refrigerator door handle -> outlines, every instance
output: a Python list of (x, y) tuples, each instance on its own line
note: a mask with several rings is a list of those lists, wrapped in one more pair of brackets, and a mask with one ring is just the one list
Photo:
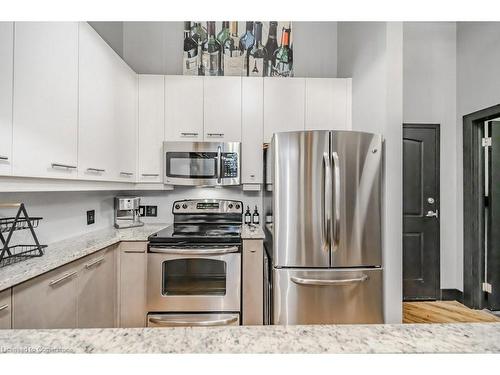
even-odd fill
[(300, 285), (321, 286), (342, 286), (365, 282), (368, 280), (368, 275), (364, 274), (361, 276), (356, 278), (338, 279), (327, 280), (317, 279), (309, 279), (292, 276), (290, 280), (296, 284)]
[(330, 159), (328, 153), (325, 152), (323, 155), (323, 165), (324, 181), (322, 201), (322, 212), (323, 210), (322, 219), (322, 241), (325, 245), (326, 249), (330, 249), (330, 237), (331, 213), (332, 199), (331, 195), (332, 187), (332, 182), (331, 177), (332, 175)]
[(334, 218), (332, 240), (332, 251), (336, 251), (338, 247), (339, 243), (340, 227), (340, 181), (340, 167), (339, 158), (337, 152), (332, 152), (333, 171), (334, 177), (334, 189), (333, 187), (334, 195), (334, 209), (333, 207)]

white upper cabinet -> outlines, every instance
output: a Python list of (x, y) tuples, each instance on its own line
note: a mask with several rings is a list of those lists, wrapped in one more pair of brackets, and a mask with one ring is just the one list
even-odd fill
[(203, 87), (203, 77), (195, 76), (165, 76), (165, 140), (170, 141), (203, 141), (203, 120), (204, 116), (203, 111), (204, 92)]
[(13, 22), (0, 22), (0, 175), (6, 175), (11, 174), (12, 152), (12, 95), (13, 73)]
[(127, 151), (118, 149), (120, 133), (119, 128), (120, 111), (121, 107), (119, 98), (121, 86), (118, 71), (120, 67), (119, 57), (86, 22), (80, 22), (79, 79), (79, 134), (78, 155), (80, 176), (85, 179), (104, 180), (116, 180), (120, 172), (118, 159), (121, 153)]
[(351, 130), (351, 79), (327, 78), (307, 78), (305, 84), (305, 128), (308, 130)]
[(139, 75), (138, 83), (139, 87), (138, 93), (139, 117), (138, 154), (138, 180), (141, 182), (162, 182), (162, 163), (163, 159), (162, 144), (164, 138), (164, 122), (165, 106), (164, 91), (165, 87), (163, 75)]
[(37, 177), (75, 178), (77, 174), (78, 88), (78, 22), (21, 22), (15, 24), (14, 66), (13, 147), (13, 174)]
[(137, 148), (138, 126), (138, 82), (137, 74), (123, 61), (119, 59), (117, 65), (117, 75), (116, 79), (119, 87), (117, 102), (118, 104), (117, 121), (114, 125), (114, 138), (117, 143), (118, 169), (118, 174), (116, 177), (123, 181), (130, 182), (135, 182), (137, 178)]
[(263, 98), (264, 82), (262, 78), (243, 77), (242, 82), (242, 151), (242, 184), (248, 184), (263, 183), (263, 117), (264, 105)]
[(242, 96), (241, 87), (241, 77), (204, 77), (204, 141), (241, 142), (242, 129), (241, 127), (242, 121), (242, 105), (241, 100)]
[(266, 78), (264, 80), (264, 142), (271, 142), (272, 136), (276, 132), (304, 130), (305, 98), (305, 78)]

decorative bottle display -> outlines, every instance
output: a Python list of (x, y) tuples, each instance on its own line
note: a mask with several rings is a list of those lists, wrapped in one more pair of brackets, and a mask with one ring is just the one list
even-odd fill
[(216, 39), (215, 32), (215, 21), (208, 21), (207, 24), (207, 28), (208, 36), (206, 40), (203, 44), (202, 51), (202, 69), (203, 75), (212, 76), (216, 76), (220, 74), (219, 70), (220, 46)]
[(203, 75), (202, 52), (202, 47), (205, 42), (207, 38), (207, 34), (205, 29), (200, 22), (195, 22), (192, 28), (191, 33), (193, 39), (197, 44), (197, 51), (198, 49), (197, 58), (197, 67), (199, 75)]
[(216, 39), (220, 46), (219, 59), (219, 75), (224, 75), (224, 60), (223, 56), (224, 45), (226, 41), (230, 38), (229, 23), (229, 21), (223, 21), (222, 24), (222, 29), (217, 35)]
[(239, 48), (244, 54), (243, 71), (243, 75), (248, 76), (249, 68), (249, 59), (250, 51), (255, 43), (255, 37), (253, 34), (253, 28), (254, 22), (250, 21), (251, 22), (246, 22), (246, 31), (240, 39), (239, 44)]
[(196, 41), (192, 38), (191, 33), (191, 23), (191, 21), (184, 22), (184, 52), (183, 75), (197, 75), (198, 73), (197, 65), (198, 51), (198, 46)]
[(260, 224), (260, 218), (257, 207), (256, 205), (252, 216), (252, 222), (255, 226), (256, 225)]
[(252, 215), (251, 215), (249, 206), (248, 205), (244, 216), (244, 223), (248, 225), (250, 225), (252, 222)]
[(255, 38), (255, 42), (251, 50), (250, 50), (248, 63), (247, 76), (259, 76), (259, 77), (264, 75), (264, 64), (265, 50), (262, 44), (262, 22), (255, 22), (254, 27)]
[(239, 47), (238, 28), (238, 22), (233, 20), (230, 24), (230, 37), (226, 40), (224, 44), (223, 57), (224, 75), (240, 75), (242, 70), (242, 64), (243, 62), (241, 58), (242, 52)]
[(268, 38), (266, 44), (264, 48), (265, 52), (264, 63), (264, 76), (272, 76), (272, 69), (274, 65), (274, 52), (278, 49), (277, 38), (277, 25), (278, 25), (277, 21), (270, 21), (269, 26), (269, 31)]
[(281, 46), (275, 52), (273, 57), (274, 59), (274, 64), (273, 68), (272, 75), (275, 76), (287, 77), (292, 76), (292, 71), (293, 55), (292, 51), (289, 46), (290, 40), (291, 28), (283, 28), (282, 33), (281, 42)]

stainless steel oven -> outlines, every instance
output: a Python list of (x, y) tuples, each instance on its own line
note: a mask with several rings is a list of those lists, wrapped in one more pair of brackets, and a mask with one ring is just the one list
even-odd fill
[(241, 163), (240, 153), (241, 151), (241, 142), (163, 142), (164, 164), (164, 183), (174, 185), (206, 186), (229, 185), (240, 185)]

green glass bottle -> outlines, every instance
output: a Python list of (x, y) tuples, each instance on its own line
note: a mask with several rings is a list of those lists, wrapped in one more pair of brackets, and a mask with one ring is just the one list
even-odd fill
[(202, 53), (202, 47), (204, 43), (207, 39), (207, 34), (206, 29), (202, 26), (200, 22), (195, 22), (192, 28), (191, 33), (192, 38), (195, 40), (198, 46), (197, 62), (198, 72), (199, 75), (203, 75), (203, 66), (202, 62), (203, 58)]
[(215, 32), (215, 21), (207, 21), (207, 28), (208, 36), (206, 41), (204, 42), (202, 50), (203, 57), (202, 58), (202, 65), (203, 75), (211, 76), (215, 76), (219, 75), (219, 70), (220, 46), (216, 39)]
[(229, 37), (230, 37), (229, 22), (230, 21), (223, 21), (222, 24), (222, 29), (217, 35), (216, 39), (220, 46), (219, 59), (219, 75), (224, 75), (224, 61), (223, 54), (224, 44)]
[(275, 52), (273, 57), (274, 59), (274, 64), (272, 72), (273, 77), (274, 76), (289, 77), (293, 75), (293, 53), (289, 45), (290, 42), (291, 28), (283, 28), (282, 32), (281, 45)]

